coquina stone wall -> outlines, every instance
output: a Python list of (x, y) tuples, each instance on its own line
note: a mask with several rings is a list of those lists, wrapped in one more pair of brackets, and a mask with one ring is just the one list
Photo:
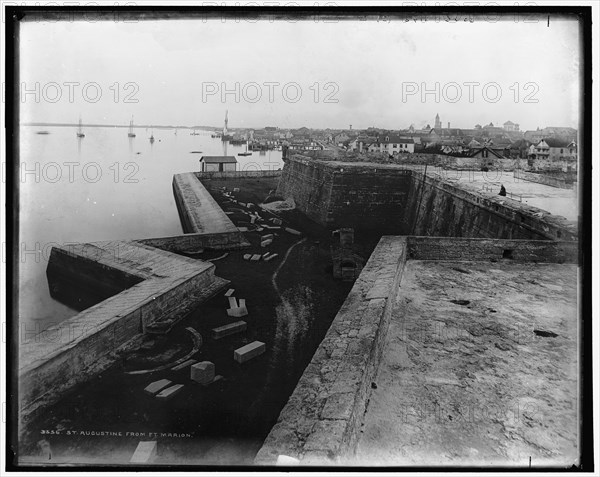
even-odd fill
[(429, 173), (425, 176), (419, 169), (390, 164), (350, 163), (335, 161), (325, 161), (295, 156), (286, 162), (277, 191), (284, 198), (293, 197), (298, 208), (310, 218), (327, 227), (353, 227), (357, 229), (372, 229), (384, 233), (410, 235), (561, 240), (576, 240), (578, 227), (562, 218), (541, 213), (543, 211), (506, 198), (463, 188), (460, 183), (451, 182)]

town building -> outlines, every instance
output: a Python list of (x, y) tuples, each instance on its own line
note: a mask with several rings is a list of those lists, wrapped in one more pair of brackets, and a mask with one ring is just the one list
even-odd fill
[(511, 132), (515, 131), (519, 131), (519, 124), (513, 123), (512, 121), (508, 121), (503, 124), (504, 128), (504, 130)]
[(223, 172), (236, 171), (237, 159), (233, 156), (202, 156), (200, 160), (201, 172)]

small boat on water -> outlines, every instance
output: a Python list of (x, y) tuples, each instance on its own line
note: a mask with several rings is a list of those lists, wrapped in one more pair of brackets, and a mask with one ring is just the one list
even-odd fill
[(150, 143), (154, 143), (155, 139), (153, 135), (153, 129), (151, 132), (151, 135), (149, 139), (150, 141)]
[(41, 130), (43, 131), (37, 131), (36, 134), (41, 135), (48, 135), (50, 134), (49, 131)]
[(246, 148), (245, 152), (242, 152), (238, 153), (238, 156), (248, 156), (252, 155), (252, 152), (249, 152), (248, 149), (248, 143), (246, 140)]
[(80, 116), (79, 121), (78, 129), (77, 134), (76, 132), (78, 138), (84, 138), (85, 136), (84, 132), (83, 134), (82, 124), (82, 120)]
[(128, 136), (128, 137), (132, 138), (136, 137), (136, 135), (133, 131), (133, 115), (132, 118), (130, 121)]

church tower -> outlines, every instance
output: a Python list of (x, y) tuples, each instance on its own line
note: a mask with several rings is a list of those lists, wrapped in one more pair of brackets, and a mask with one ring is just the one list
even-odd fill
[(440, 129), (442, 128), (441, 121), (439, 115), (440, 114), (436, 114), (435, 120), (435, 124), (434, 128), (436, 129)]

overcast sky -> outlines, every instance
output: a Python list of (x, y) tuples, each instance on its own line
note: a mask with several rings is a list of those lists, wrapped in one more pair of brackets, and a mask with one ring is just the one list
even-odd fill
[[(187, 20), (124, 22), (23, 22), (20, 47), (21, 89), (33, 90), (39, 82), (39, 94), (22, 95), (21, 121), (76, 122), (81, 113), (84, 123), (127, 124), (132, 114), (138, 124), (221, 125), (228, 109), (230, 127), (258, 127), (269, 125), (282, 127), (347, 128), (383, 127), (393, 129), (432, 124), (438, 112), (444, 127), (472, 127), (476, 124), (518, 122), (522, 129), (550, 126), (578, 126), (580, 95), (578, 88), (580, 70), (578, 23), (558, 18), (536, 23), (515, 22), (513, 17), (497, 22), (401, 22), (341, 21), (336, 23), (275, 21)], [(422, 98), (423, 86), (432, 92)], [(223, 88), (231, 91), (223, 97)]]

